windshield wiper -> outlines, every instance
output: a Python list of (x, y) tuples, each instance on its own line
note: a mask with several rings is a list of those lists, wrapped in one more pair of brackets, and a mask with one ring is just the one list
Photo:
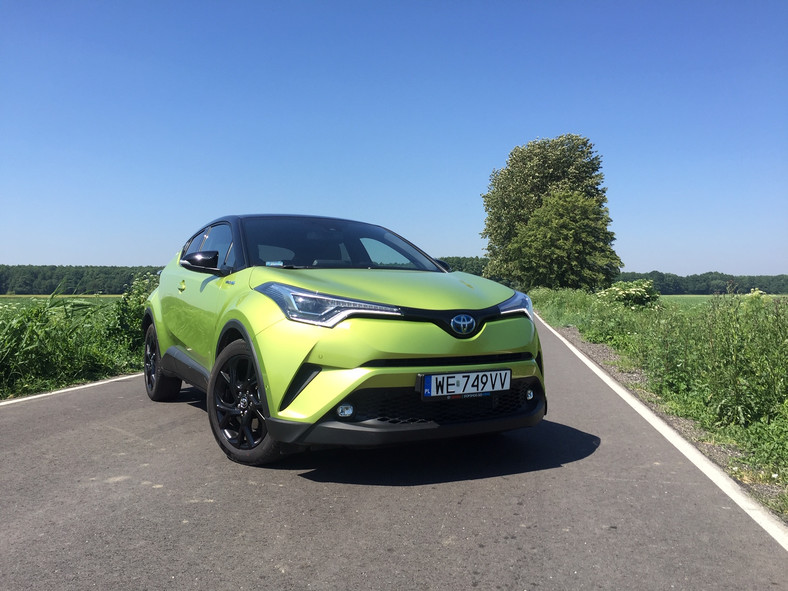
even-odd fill
[(282, 269), (308, 269), (315, 268), (312, 266), (300, 265), (286, 264), (267, 264), (263, 265), (265, 268)]

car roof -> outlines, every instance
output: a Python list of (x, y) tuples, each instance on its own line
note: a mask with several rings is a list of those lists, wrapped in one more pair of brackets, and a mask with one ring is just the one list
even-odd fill
[(378, 226), (379, 224), (330, 216), (326, 216), (306, 214), (284, 214), (280, 213), (274, 214), (262, 213), (260, 214), (240, 214), (226, 215), (211, 221), (205, 226), (224, 221), (231, 222), (235, 222), (247, 219), (258, 219), (262, 218), (273, 219), (280, 218), (312, 220), (326, 220), (365, 224), (373, 226)]

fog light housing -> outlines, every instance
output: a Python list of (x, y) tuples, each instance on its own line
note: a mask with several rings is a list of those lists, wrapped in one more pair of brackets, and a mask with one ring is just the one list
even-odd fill
[(535, 394), (533, 390), (529, 388), (526, 392), (526, 400), (530, 401), (534, 399)]
[(336, 412), (339, 418), (345, 418), (345, 419), (349, 418), (353, 415), (355, 410), (353, 405), (348, 403), (344, 403), (337, 406)]

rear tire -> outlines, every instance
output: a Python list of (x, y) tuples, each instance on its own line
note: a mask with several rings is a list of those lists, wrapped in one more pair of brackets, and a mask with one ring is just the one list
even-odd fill
[(259, 382), (251, 350), (244, 340), (236, 340), (223, 349), (217, 358), (210, 377), (206, 399), (207, 410), (212, 431), (219, 445), (228, 457), (235, 462), (251, 465), (263, 465), (280, 459), (283, 455), (283, 444), (272, 439), (267, 430), (266, 421), (267, 412), (264, 389)]
[(172, 400), (179, 394), (182, 382), (180, 378), (164, 375), (161, 365), (161, 359), (155, 327), (152, 322), (146, 330), (144, 356), (144, 375), (147, 394), (151, 400), (159, 402)]

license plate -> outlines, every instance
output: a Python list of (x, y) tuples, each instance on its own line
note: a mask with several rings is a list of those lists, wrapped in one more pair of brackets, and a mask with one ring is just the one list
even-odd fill
[(444, 374), (423, 375), (422, 395), (424, 399), (441, 399), (470, 398), (488, 395), (492, 392), (510, 390), (511, 370), (506, 370)]

